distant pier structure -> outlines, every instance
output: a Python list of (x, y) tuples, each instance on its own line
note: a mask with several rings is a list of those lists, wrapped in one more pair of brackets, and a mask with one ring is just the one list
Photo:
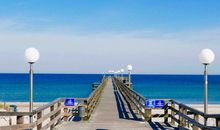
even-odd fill
[[(18, 130), (22, 129), (45, 130), (53, 129), (56, 130), (118, 130), (125, 130), (132, 129), (130, 130), (171, 129), (194, 129), (192, 130), (206, 129), (211, 130), (220, 129), (220, 114), (205, 114), (184, 104), (178, 102), (172, 99), (148, 99), (133, 90), (131, 84), (129, 85), (127, 77), (104, 77), (100, 83), (94, 83), (92, 92), (88, 98), (60, 98), (49, 103), (30, 112), (0, 112), (0, 118), (3, 119), (8, 120), (8, 124), (0, 124), (0, 130)], [(204, 120), (214, 120), (215, 123), (205, 125)], [(32, 118), (32, 122), (30, 122), (29, 118)]]

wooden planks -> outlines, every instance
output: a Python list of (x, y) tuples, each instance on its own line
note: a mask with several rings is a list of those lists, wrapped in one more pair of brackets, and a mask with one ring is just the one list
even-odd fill
[[(151, 129), (151, 127), (146, 123), (142, 121), (138, 121), (133, 119), (131, 114), (129, 110), (129, 106), (123, 97), (120, 93), (119, 90), (113, 88), (112, 80), (110, 78), (103, 90), (102, 94), (100, 98), (100, 101), (96, 109), (89, 120), (86, 122), (82, 122), (78, 123), (74, 122), (69, 122), (61, 125), (57, 127), (57, 129), (62, 130), (75, 130), (73, 129), (79, 130), (77, 129), (84, 130), (103, 129), (116, 129), (120, 130), (129, 129), (138, 129), (142, 130)], [(123, 107), (124, 108), (122, 112), (125, 114), (128, 114), (130, 118), (124, 118), (127, 116), (120, 117), (119, 114), (119, 109), (122, 108)], [(120, 101), (118, 102), (117, 103), (115, 94), (120, 97)], [(122, 105), (123, 103), (124, 107), (120, 106), (118, 109), (118, 105)]]

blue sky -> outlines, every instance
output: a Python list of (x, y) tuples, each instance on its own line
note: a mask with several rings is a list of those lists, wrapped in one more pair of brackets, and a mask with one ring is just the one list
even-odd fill
[(209, 0), (211, 1), (203, 0), (137, 0), (139, 1), (131, 0), (68, 0), (64, 1), (56, 0), (47, 0), (43, 1), (37, 0), (9, 0), (5, 1), (2, 1), (0, 7), (0, 15), (2, 19), (14, 19), (31, 27), (24, 30), (34, 31), (41, 30), (46, 28), (65, 27), (76, 32), (89, 32), (122, 31), (145, 30), (153, 29), (168, 31), (174, 31), (194, 29), (200, 29), (218, 26), (220, 21), (220, 2), (217, 0)]
[(216, 74), (220, 73), (218, 56), (220, 47), (220, 1), (218, 0), (91, 0), (68, 0), (64, 1), (58, 0), (8, 0), (6, 1), (0, 1), (0, 36), (1, 52), (0, 59), (3, 61), (1, 65), (0, 72), (26, 72), (27, 66), (24, 61), (23, 55), (24, 51), (27, 47), (34, 47), (38, 48), (41, 54), (41, 58), (36, 65), (36, 71), (43, 73), (100, 73), (108, 71), (110, 69), (118, 69), (123, 68), (128, 64), (134, 65), (134, 73), (175, 73), (179, 74), (186, 73), (201, 73), (202, 68), (198, 61), (197, 55), (202, 48), (212, 48), (216, 53), (216, 60), (213, 64), (210, 71)]

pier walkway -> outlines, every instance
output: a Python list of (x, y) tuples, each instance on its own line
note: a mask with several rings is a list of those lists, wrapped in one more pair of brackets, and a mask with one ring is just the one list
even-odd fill
[(113, 79), (109, 79), (103, 91), (102, 95), (100, 99), (100, 103), (98, 104), (97, 108), (92, 115), (89, 121), (79, 122), (66, 122), (57, 127), (58, 129), (63, 130), (71, 130), (75, 129), (86, 130), (100, 130), (113, 129), (122, 130), (133, 129), (144, 130), (151, 129), (151, 127), (147, 124), (145, 122), (141, 121), (136, 117), (134, 115), (131, 109), (129, 109), (129, 103), (128, 105), (124, 99), (123, 99), (116, 86), (113, 85), (112, 80)]

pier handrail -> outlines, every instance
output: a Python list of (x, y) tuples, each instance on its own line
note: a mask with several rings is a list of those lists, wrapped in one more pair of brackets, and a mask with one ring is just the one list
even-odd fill
[(206, 115), (204, 113), (194, 108), (188, 106), (184, 104), (183, 104), (171, 99), (171, 101), (170, 99), (171, 104), (175, 104), (181, 107), (183, 107), (188, 110), (190, 110), (190, 112), (203, 116)]
[(128, 100), (133, 107), (135, 107), (135, 110), (139, 112), (142, 116), (145, 116), (145, 104), (146, 98), (143, 97), (143, 96), (131, 89), (123, 83), (118, 79), (117, 78), (113, 78), (113, 80), (114, 84), (118, 87), (123, 96)]
[[(152, 112), (153, 108), (146, 108), (145, 104), (147, 99), (140, 94), (130, 88), (118, 78), (113, 78), (113, 81), (123, 95), (129, 100), (130, 104), (132, 104), (135, 110), (139, 111), (141, 115), (143, 115), (145, 120), (147, 121), (151, 121), (151, 119), (157, 117), (161, 118), (162, 117), (164, 118), (164, 122), (168, 122), (168, 118), (171, 118), (171, 123), (173, 124), (177, 123), (180, 129), (181, 128), (186, 128), (193, 127), (191, 128), (195, 130), (202, 129), (206, 129), (211, 130), (220, 129), (220, 114), (205, 114), (202, 112), (196, 109), (171, 99), (163, 99), (166, 103), (164, 109), (164, 114), (155, 114), (157, 113), (152, 114)], [(199, 120), (199, 116), (205, 119), (213, 118), (217, 121), (216, 122), (215, 126), (206, 126), (202, 123)]]
[(33, 109), (33, 114), (35, 114), (44, 110), (50, 107), (59, 102), (62, 102), (63, 100), (63, 98), (59, 98), (57, 99), (56, 99), (53, 101), (40, 107), (39, 107), (34, 110)]
[(107, 82), (108, 78), (106, 77), (102, 79), (102, 83), (92, 92), (88, 98), (87, 98), (86, 102), (85, 106), (86, 104), (86, 111), (87, 115), (84, 119), (84, 120), (88, 120), (95, 109), (97, 104), (98, 104), (102, 91), (104, 88)]
[[(202, 112), (196, 109), (190, 107), (184, 104), (178, 102), (174, 100), (170, 100), (171, 106), (169, 106), (169, 108), (171, 111), (171, 121), (172, 123), (176, 122), (178, 123), (180, 127), (190, 127), (190, 124), (192, 124), (192, 128), (196, 130), (200, 128), (201, 129), (207, 129), (211, 130), (220, 129), (220, 114), (205, 114)], [(216, 122), (214, 126), (205, 126), (203, 121), (203, 123), (202, 124), (199, 120), (199, 116), (203, 118), (205, 120), (212, 118), (216, 120)], [(176, 115), (180, 116), (179, 117), (179, 118), (175, 116)], [(193, 116), (190, 116), (191, 115)]]
[[(49, 129), (47, 128), (53, 129), (55, 125), (59, 123), (63, 117), (67, 116), (71, 116), (71, 113), (68, 113), (67, 109), (70, 108), (68, 109), (74, 110), (72, 109), (78, 110), (79, 105), (80, 106), (85, 106), (86, 110), (86, 115), (85, 119), (88, 120), (91, 115), (99, 101), (102, 91), (108, 79), (107, 78), (103, 78), (101, 84), (90, 94), (88, 98), (74, 98), (75, 101), (80, 101), (77, 105), (72, 107), (64, 106), (64, 102), (66, 98), (59, 98), (49, 103), (37, 108), (32, 111), (34, 112), (0, 112), (0, 116), (4, 116), (9, 117), (9, 118), (13, 116), (16, 117), (16, 123), (10, 124), (7, 126), (0, 126), (0, 130), (17, 129), (30, 129), (37, 128), (37, 130), (44, 130)], [(26, 117), (33, 118), (33, 122), (31, 124), (26, 118)], [(45, 123), (44, 121), (48, 120), (49, 118), (49, 121)], [(44, 126), (42, 125), (44, 122)]]
[[(62, 99), (60, 98), (59, 98), (48, 104), (42, 106), (36, 109), (32, 112), (0, 112), (0, 115), (3, 116), (16, 116), (16, 124), (14, 124), (7, 126), (0, 126), (0, 129), (2, 130), (15, 129), (32, 129), (36, 127), (38, 130), (41, 129), (53, 128), (55, 124), (59, 122), (61, 118), (61, 110), (62, 108), (61, 103)], [(48, 120), (46, 119), (50, 118), (50, 122), (46, 125), (43, 128), (42, 125), (43, 121)], [(28, 119), (26, 122), (25, 118), (27, 117), (32, 118), (33, 122), (31, 124)], [(51, 109), (49, 111), (49, 113), (43, 114), (43, 111), (47, 109)]]
[[(17, 123), (15, 124), (10, 125), (6, 126), (0, 126), (0, 130), (17, 129), (32, 129), (36, 127), (39, 130), (39, 129), (43, 129), (52, 128), (61, 121), (62, 117), (66, 114), (63, 110), (64, 106), (63, 104), (65, 100), (65, 98), (59, 98), (49, 103), (39, 107), (33, 110), (33, 112), (0, 112), (1, 117), (2, 116), (6, 116), (10, 117), (12, 116), (16, 116)], [(77, 109), (78, 105), (82, 105), (80, 104), (88, 99), (86, 98), (74, 98), (75, 100), (80, 101), (80, 103), (76, 106), (74, 106), (74, 109)], [(37, 120), (29, 124), (29, 121), (25, 121), (25, 117), (37, 118), (35, 119)], [(42, 126), (42, 123), (49, 118), (50, 118), (50, 123), (49, 121), (47, 125)], [(49, 111), (49, 113), (44, 112), (42, 112), (46, 110)], [(51, 109), (49, 110), (46, 109)]]

